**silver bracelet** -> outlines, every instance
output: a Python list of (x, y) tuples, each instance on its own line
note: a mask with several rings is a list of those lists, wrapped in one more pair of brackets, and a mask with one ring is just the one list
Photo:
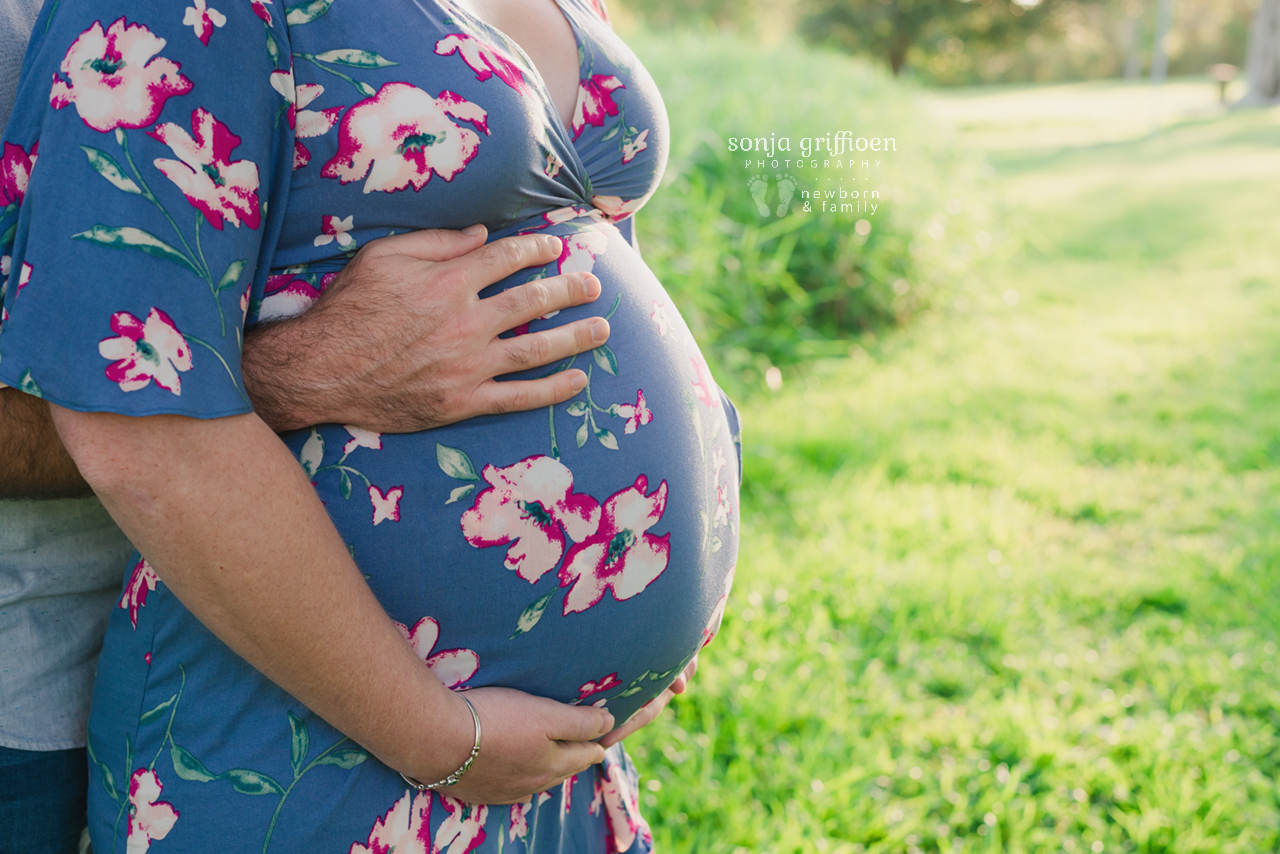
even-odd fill
[(469, 755), (463, 764), (458, 769), (443, 780), (432, 784), (424, 784), (408, 776), (401, 772), (402, 778), (411, 786), (419, 791), (433, 790), (443, 786), (454, 786), (471, 766), (478, 755), (481, 745), (481, 723), (478, 715), (470, 700), (460, 694), (470, 711), (473, 719), (475, 732), (474, 744)]

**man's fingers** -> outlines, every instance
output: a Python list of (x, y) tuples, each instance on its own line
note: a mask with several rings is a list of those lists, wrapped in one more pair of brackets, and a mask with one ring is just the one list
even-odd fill
[(585, 372), (576, 369), (535, 380), (499, 382), (489, 379), (474, 392), (475, 411), (467, 416), (500, 414), (538, 409), (567, 401), (585, 388), (587, 381)]
[(483, 225), (469, 226), (472, 232), (447, 229), (427, 229), (389, 236), (370, 241), (362, 250), (365, 254), (376, 257), (392, 255), (407, 255), (422, 261), (441, 262), (452, 260), (475, 250), (484, 245), (487, 231)]
[(559, 257), (564, 245), (560, 238), (547, 235), (516, 235), (488, 243), (463, 256), (444, 263), (444, 267), (451, 268), (458, 281), (464, 282), (476, 292), (526, 268), (548, 264)]
[(496, 341), (492, 346), (502, 348), (502, 353), (498, 363), (504, 373), (535, 368), (551, 364), (598, 347), (605, 343), (609, 337), (610, 327), (607, 320), (598, 317), (583, 320), (546, 330)]
[(530, 322), (552, 312), (591, 302), (598, 298), (601, 292), (600, 279), (589, 273), (574, 273), (532, 281), (524, 285), (510, 288), (497, 295), (481, 302), (481, 306), (492, 311), (492, 327), (496, 334)]

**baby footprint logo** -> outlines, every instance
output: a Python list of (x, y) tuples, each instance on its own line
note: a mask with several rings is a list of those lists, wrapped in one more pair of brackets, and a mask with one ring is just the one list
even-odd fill
[(796, 188), (796, 178), (789, 174), (777, 174), (777, 183), (779, 194), (779, 203), (776, 210), (777, 216), (781, 217), (787, 214), (791, 202)]
[(748, 186), (753, 200), (757, 206), (758, 211), (761, 216), (766, 217), (770, 216), (770, 210), (768, 206), (765, 202), (765, 197), (767, 193), (769, 181), (768, 177), (763, 175), (755, 175), (748, 182)]

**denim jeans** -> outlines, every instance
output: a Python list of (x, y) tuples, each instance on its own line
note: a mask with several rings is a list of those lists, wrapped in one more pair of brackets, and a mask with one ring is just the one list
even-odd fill
[(0, 854), (77, 854), (81, 834), (86, 825), (87, 754), (85, 749), (33, 752), (0, 747)]

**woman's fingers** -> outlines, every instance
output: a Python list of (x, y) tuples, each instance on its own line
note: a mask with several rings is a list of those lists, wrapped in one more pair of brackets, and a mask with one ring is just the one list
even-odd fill
[(642, 728), (653, 722), (665, 709), (675, 694), (669, 688), (645, 705), (623, 726), (611, 732), (599, 741), (600, 746), (604, 748), (610, 747)]

